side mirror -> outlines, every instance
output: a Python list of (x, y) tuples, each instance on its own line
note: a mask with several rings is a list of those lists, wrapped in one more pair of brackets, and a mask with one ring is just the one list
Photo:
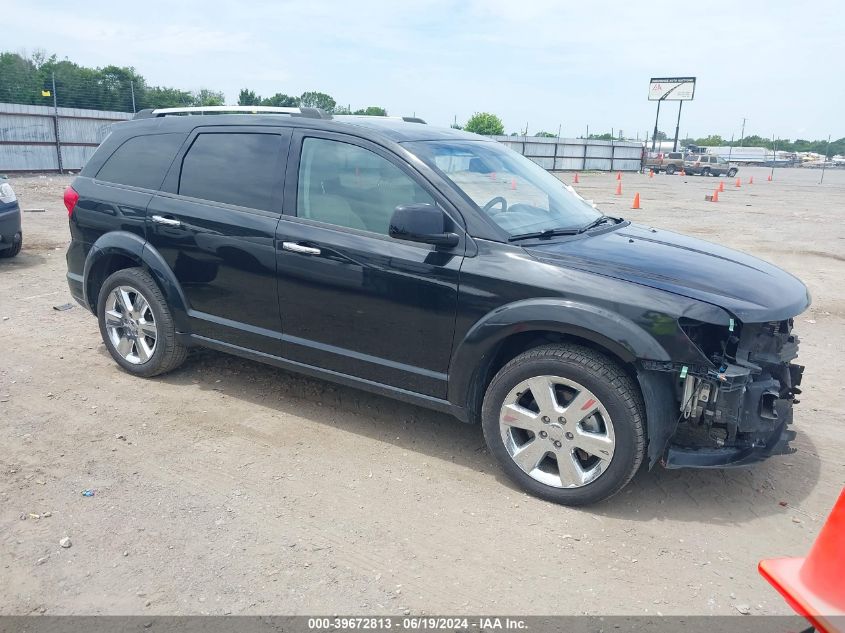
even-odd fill
[(459, 236), (451, 232), (446, 232), (446, 218), (442, 210), (435, 206), (427, 203), (416, 203), (396, 207), (390, 220), (389, 235), (394, 238), (441, 246), (453, 247), (459, 243)]

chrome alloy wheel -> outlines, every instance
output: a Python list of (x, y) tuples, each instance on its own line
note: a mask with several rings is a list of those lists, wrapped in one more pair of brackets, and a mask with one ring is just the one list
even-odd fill
[(133, 364), (143, 364), (151, 358), (156, 349), (157, 331), (154, 315), (146, 298), (136, 289), (130, 286), (118, 286), (111, 291), (106, 301), (104, 317), (107, 334), (113, 346), (125, 360)]
[(595, 395), (582, 385), (566, 378), (554, 376), (537, 376), (523, 381), (511, 390), (505, 399), (500, 412), (500, 429), (503, 442), (510, 456), (520, 469), (539, 482), (557, 488), (577, 488), (588, 484), (598, 478), (609, 466), (614, 454), (615, 440), (613, 425), (607, 410)]

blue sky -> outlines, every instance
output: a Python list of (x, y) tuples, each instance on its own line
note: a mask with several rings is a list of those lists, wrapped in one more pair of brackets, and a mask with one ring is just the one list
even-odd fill
[[(748, 1), (711, 3), (518, 0), (448, 0), (324, 2), (318, 0), (233, 2), (147, 0), (140, 2), (2, 0), (4, 29), (1, 49), (30, 52), (38, 48), (89, 66), (134, 65), (151, 83), (195, 90), (205, 87), (224, 91), (232, 104), (243, 86), (265, 95), (320, 90), (353, 107), (380, 105), (397, 115), (416, 113), (436, 125), (463, 122), (475, 111), (491, 111), (502, 117), (507, 131), (563, 130), (563, 136), (622, 129), (628, 136), (643, 135), (653, 127), (655, 104), (647, 101), (648, 79), (653, 76), (698, 76), (695, 101), (685, 104), (680, 135), (739, 134), (742, 118), (747, 117), (746, 134), (809, 139), (845, 136), (845, 10), (835, 1), (785, 2)], [(662, 106), (660, 128), (673, 135), (677, 103)]]

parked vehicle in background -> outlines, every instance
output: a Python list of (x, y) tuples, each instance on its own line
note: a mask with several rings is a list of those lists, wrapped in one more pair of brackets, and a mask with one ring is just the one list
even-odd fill
[(8, 258), (16, 256), (21, 251), (22, 243), (21, 210), (14, 190), (4, 177), (0, 177), (0, 258)]
[(646, 460), (650, 466), (715, 468), (746, 464), (789, 450), (793, 403), (802, 375), (792, 321), (811, 301), (804, 283), (769, 263), (715, 244), (604, 215), (543, 168), (498, 142), (474, 134), (383, 117), (331, 116), (307, 108), (261, 108), (262, 114), (202, 114), (233, 107), (147, 111), (114, 128), (65, 193), (71, 237), (67, 255), (69, 289), (77, 301), (97, 316), (105, 347), (122, 370), (142, 378), (177, 369), (192, 346), (208, 347), (446, 412), (468, 423), (480, 423), (492, 456), (521, 488), (542, 498), (573, 505), (596, 502), (621, 490)]
[(720, 156), (705, 154), (698, 155), (689, 155), (684, 162), (684, 169), (687, 174), (709, 176), (717, 176), (726, 175), (733, 178), (739, 169)]
[(667, 175), (672, 175), (677, 172), (681, 171), (684, 165), (684, 156), (683, 152), (662, 152), (658, 153), (648, 153), (644, 167), (646, 169), (650, 169), (657, 173), (664, 171)]

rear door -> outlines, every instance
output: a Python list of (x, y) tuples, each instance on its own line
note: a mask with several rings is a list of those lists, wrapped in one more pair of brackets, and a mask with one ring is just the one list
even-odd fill
[(389, 238), (388, 223), (395, 206), (416, 203), (433, 203), (459, 218), (445, 198), (431, 188), (410, 165), (373, 143), (345, 135), (312, 131), (294, 132), (285, 191), (285, 214), (279, 224), (277, 242), (279, 299), (284, 327), (284, 357), (304, 364), (439, 398), (445, 398), (456, 311), (458, 275), (466, 245), (464, 231), (453, 218), (450, 229), (461, 235), (460, 245), (443, 251), (432, 246)]
[(188, 304), (192, 333), (243, 348), (279, 355), (281, 327), (276, 290), (275, 232), (281, 213), (281, 197), (290, 132), (287, 128), (235, 126), (195, 128), (177, 156), (160, 193), (151, 200), (147, 210), (147, 240), (162, 255), (180, 283)]

